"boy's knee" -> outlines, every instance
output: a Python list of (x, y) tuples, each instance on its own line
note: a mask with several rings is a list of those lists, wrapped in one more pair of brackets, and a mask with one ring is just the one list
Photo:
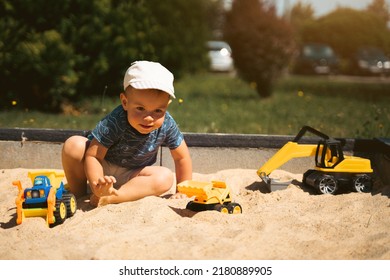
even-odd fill
[(86, 149), (87, 139), (83, 137), (79, 136), (71, 136), (65, 141), (63, 146), (62, 151), (63, 156), (68, 156), (73, 158), (82, 157), (84, 154)]
[(155, 185), (157, 189), (156, 191), (162, 193), (169, 191), (173, 184), (174, 178), (173, 172), (169, 169), (165, 167), (160, 167), (160, 169), (156, 175), (156, 180)]

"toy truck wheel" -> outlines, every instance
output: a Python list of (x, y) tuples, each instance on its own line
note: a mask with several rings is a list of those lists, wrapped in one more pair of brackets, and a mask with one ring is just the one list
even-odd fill
[(217, 204), (216, 206), (215, 204), (214, 210), (215, 210), (224, 214), (229, 214), (229, 211), (227, 206), (222, 204)]
[(214, 207), (216, 206), (213, 204), (206, 204), (198, 203), (193, 201), (189, 201), (186, 207), (186, 209), (196, 212), (206, 211), (211, 210), (215, 210)]
[(186, 207), (186, 209), (197, 212), (207, 210), (204, 206), (204, 205), (199, 204), (192, 201), (188, 202), (188, 203)]
[(335, 178), (333, 176), (329, 175), (320, 175), (316, 182), (316, 186), (321, 193), (324, 194), (334, 194), (337, 192), (338, 188), (337, 182)]
[(55, 220), (54, 224), (50, 225), (53, 226), (63, 223), (67, 217), (67, 208), (63, 200), (57, 200), (55, 205), (56, 209), (53, 214), (54, 214)]
[(242, 212), (242, 207), (237, 203), (230, 203), (227, 205), (229, 214), (241, 214)]
[(77, 201), (75, 197), (72, 193), (68, 193), (63, 195), (63, 199), (65, 203), (67, 210), (67, 217), (72, 217), (75, 213), (77, 209)]
[(357, 192), (362, 192), (367, 193), (371, 191), (372, 187), (372, 182), (371, 177), (366, 174), (361, 174), (363, 175), (358, 175), (353, 178), (353, 186)]

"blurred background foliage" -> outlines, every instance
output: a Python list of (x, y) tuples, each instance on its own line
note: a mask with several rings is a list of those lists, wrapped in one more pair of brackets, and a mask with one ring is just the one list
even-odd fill
[(96, 96), (118, 94), (121, 89), (120, 79), (132, 61), (145, 59), (158, 61), (173, 71), (176, 77), (207, 67), (208, 63), (204, 42), (210, 37), (210, 20), (217, 3), (209, 0), (130, 1), (112, 0), (60, 0), (56, 1), (34, 0), (0, 0), (0, 80), (3, 106), (15, 100), (22, 108), (38, 109), (45, 111), (58, 111), (64, 102), (72, 102), (83, 98)]
[(287, 72), (300, 44), (312, 41), (329, 44), (340, 54), (347, 57), (360, 45), (372, 45), (382, 48), (386, 53), (390, 54), (390, 31), (386, 24), (389, 20), (389, 8), (384, 0), (375, 0), (364, 10), (354, 10), (341, 7), (326, 15), (315, 19), (311, 5), (299, 2), (283, 15), (277, 15), (273, 0), (234, 0), (231, 9), (225, 10), (222, 0), (131, 0), (59, 0), (55, 1), (35, 0), (0, 0), (0, 108), (6, 109), (17, 104), (18, 108), (60, 113), (69, 104), (75, 104), (83, 99), (119, 95), (123, 73), (132, 61), (144, 59), (158, 61), (172, 71), (177, 80), (184, 76), (207, 71), (209, 64), (205, 42), (212, 39), (225, 40), (231, 45), (238, 77), (248, 82), (257, 92), (260, 97), (270, 97), (276, 80)]
[(235, 65), (241, 77), (250, 83), (253, 83), (258, 93), (262, 97), (269, 97), (272, 92), (272, 86), (282, 70), (287, 66), (294, 51), (294, 41), (292, 29), (286, 20), (277, 16), (276, 11), (274, 6), (267, 6), (257, 0), (245, 0), (241, 1), (234, 1), (232, 8), (227, 14), (224, 29), (224, 37), (230, 44), (232, 48)]

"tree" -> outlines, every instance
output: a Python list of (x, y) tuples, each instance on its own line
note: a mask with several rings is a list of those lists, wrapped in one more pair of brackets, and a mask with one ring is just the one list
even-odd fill
[(227, 42), (231, 45), (234, 62), (240, 76), (248, 82), (254, 84), (260, 97), (269, 97), (272, 93), (272, 85), (283, 69), (289, 64), (291, 56), (293, 52), (293, 34), (289, 24), (284, 20), (277, 17), (275, 8), (272, 6), (266, 6), (263, 1), (255, 0), (240, 0), (233, 2), (232, 8), (227, 14), (224, 35)]
[(390, 32), (383, 23), (383, 21), (372, 13), (364, 11), (360, 11), (348, 8), (339, 8), (334, 11), (324, 16), (317, 19), (313, 24), (305, 26), (301, 36), (305, 42), (312, 42), (327, 43), (342, 57), (349, 59), (355, 52), (358, 47), (370, 45), (386, 49)]
[(314, 18), (314, 10), (311, 4), (307, 4), (301, 3), (299, 0), (292, 8), (290, 12), (290, 23), (292, 26), (294, 30), (295, 36), (297, 43), (301, 43), (302, 39), (301, 37), (302, 31), (305, 27), (306, 26), (312, 24), (315, 19)]
[(368, 6), (366, 10), (373, 13), (378, 17), (384, 21), (382, 22), (386, 25), (387, 23), (390, 19), (390, 15), (389, 6), (386, 2), (385, 0), (373, 0)]

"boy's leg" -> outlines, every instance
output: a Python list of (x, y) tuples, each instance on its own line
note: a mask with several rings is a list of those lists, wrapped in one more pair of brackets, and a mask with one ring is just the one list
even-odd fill
[(62, 165), (64, 170), (68, 185), (69, 189), (77, 198), (82, 196), (86, 194), (87, 188), (87, 179), (84, 170), (84, 155), (89, 141), (86, 137), (80, 136), (72, 136), (65, 141), (62, 150)]
[(143, 169), (126, 183), (119, 188), (116, 195), (105, 196), (100, 198), (98, 202), (94, 201), (100, 206), (107, 204), (118, 203), (129, 201), (134, 201), (142, 198), (148, 196), (157, 196), (162, 194), (170, 190), (173, 185), (174, 179), (173, 174), (171, 170), (165, 167), (157, 166), (148, 166)]

